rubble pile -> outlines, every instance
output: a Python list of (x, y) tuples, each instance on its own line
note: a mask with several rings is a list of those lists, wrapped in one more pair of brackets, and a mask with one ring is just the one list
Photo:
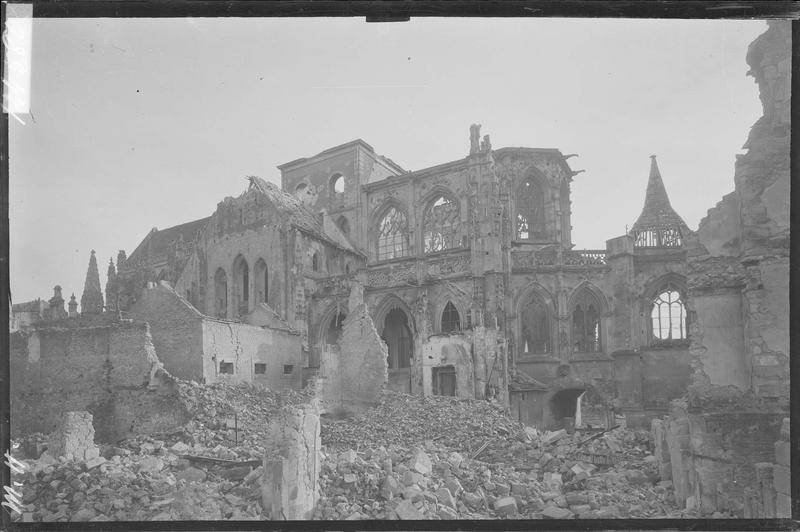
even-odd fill
[(321, 494), (315, 519), (476, 519), (609, 518), (686, 517), (675, 506), (671, 482), (659, 479), (649, 431), (636, 432), (618, 428), (605, 432), (567, 434), (564, 430), (543, 433), (512, 421), (490, 403), (442, 397), (415, 397), (389, 392), (377, 409), (356, 418), (325, 421), (321, 435), (329, 453), (324, 459), (320, 478)]
[[(322, 426), (323, 457), (319, 478), (320, 493), (314, 519), (498, 519), (688, 517), (675, 508), (671, 482), (660, 481), (649, 432), (634, 432), (620, 427), (608, 431), (542, 432), (511, 420), (493, 403), (444, 397), (421, 397), (387, 391), (380, 406), (360, 416), (346, 419), (324, 419)], [(275, 392), (247, 385), (179, 383), (182, 398), (190, 405), (195, 418), (182, 431), (98, 446), (100, 456), (52, 457), (45, 449), (48, 435), (28, 437), (13, 454), (27, 465), (27, 470), (12, 479), (22, 483), (22, 521), (188, 520), (266, 519), (261, 499), (262, 462), (268, 450), (263, 449), (267, 421), (284, 405), (303, 403), (311, 392)], [(229, 422), (236, 412), (235, 427)]]
[(14, 475), (14, 480), (22, 483), (23, 511), (20, 520), (29, 522), (72, 521), (168, 520), (237, 520), (260, 519), (261, 512), (259, 475), (262, 468), (254, 467), (259, 461), (233, 468), (228, 462), (186, 458), (187, 454), (212, 455), (214, 450), (198, 445), (176, 444), (169, 448), (160, 440), (124, 442), (123, 447), (101, 446), (102, 455), (88, 460), (70, 460), (65, 457), (55, 459), (46, 451), (36, 460), (25, 460), (27, 471)]

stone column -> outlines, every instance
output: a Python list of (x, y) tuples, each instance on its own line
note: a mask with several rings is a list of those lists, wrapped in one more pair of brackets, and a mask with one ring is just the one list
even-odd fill
[(774, 517), (787, 519), (791, 518), (791, 509), (792, 503), (790, 490), (791, 484), (790, 457), (790, 422), (789, 418), (784, 418), (780, 436), (780, 440), (775, 443), (776, 464), (773, 469), (773, 484), (776, 495), (775, 503), (776, 507), (776, 513)]
[(264, 472), (262, 479), (262, 505), (272, 520), (307, 520), (312, 518), (318, 495), (318, 480), (321, 462), (320, 447), (320, 426), (318, 405), (315, 401), (310, 404), (286, 407), (271, 419), (267, 438), (265, 443)]

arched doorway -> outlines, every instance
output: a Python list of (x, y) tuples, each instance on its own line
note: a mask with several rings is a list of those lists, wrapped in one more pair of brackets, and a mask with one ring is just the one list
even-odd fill
[(401, 308), (393, 308), (385, 315), (382, 337), (388, 348), (389, 387), (395, 390), (410, 393), (411, 389), (410, 380), (410, 368), (413, 355), (413, 336), (410, 328), (407, 314)]
[(570, 388), (563, 389), (553, 394), (549, 402), (549, 406), (552, 419), (552, 428), (568, 428), (569, 423), (574, 428), (576, 420), (579, 416), (578, 409), (578, 398), (584, 394), (586, 390), (582, 388)]

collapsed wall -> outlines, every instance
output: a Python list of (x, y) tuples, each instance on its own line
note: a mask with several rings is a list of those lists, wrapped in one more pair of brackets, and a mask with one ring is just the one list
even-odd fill
[(66, 320), (37, 326), (11, 335), (10, 351), (11, 424), (12, 438), (38, 432), (49, 433), (58, 427), (68, 411), (88, 411), (93, 416), (97, 440), (101, 442), (115, 442), (134, 434), (168, 432), (188, 421), (190, 415), (178, 398), (178, 391), (173, 378), (161, 368), (154, 349), (147, 324), (130, 320), (118, 321), (96, 318), (87, 324), (79, 320)]
[(321, 406), (326, 413), (337, 414), (354, 414), (379, 404), (382, 393), (385, 389), (388, 381), (388, 353), (386, 345), (378, 333), (363, 301), (363, 294), (360, 285), (356, 284), (352, 288), (349, 303), (349, 313), (343, 323), (340, 338), (334, 349), (327, 349), (321, 354), (320, 365), (320, 375), (316, 383), (318, 394), (322, 402)]
[(692, 379), (686, 400), (674, 402), (669, 417), (653, 425), (661, 470), (669, 469), (675, 488), (677, 503), (706, 512), (727, 511), (739, 516), (752, 511), (752, 493), (745, 493), (744, 486), (764, 485), (766, 476), (758, 463), (772, 462), (783, 418), (788, 414), (789, 386), (789, 205), (791, 30), (788, 21), (768, 21), (768, 29), (751, 44), (746, 58), (759, 88), (764, 113), (751, 130), (744, 155), (736, 157), (734, 193), (726, 196), (701, 222), (697, 234), (687, 238), (689, 335), (692, 360)]

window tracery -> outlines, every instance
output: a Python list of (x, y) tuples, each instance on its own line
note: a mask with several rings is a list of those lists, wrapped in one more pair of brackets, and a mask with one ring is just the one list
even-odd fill
[(408, 255), (408, 222), (406, 214), (402, 211), (392, 206), (381, 219), (378, 226), (377, 247), (377, 260), (385, 260), (402, 257)]
[(423, 218), (423, 230), (424, 252), (428, 253), (440, 251), (457, 247), (456, 238), (456, 230), (459, 214), (459, 210), (457, 202), (446, 196), (442, 195), (435, 199), (426, 211)]

